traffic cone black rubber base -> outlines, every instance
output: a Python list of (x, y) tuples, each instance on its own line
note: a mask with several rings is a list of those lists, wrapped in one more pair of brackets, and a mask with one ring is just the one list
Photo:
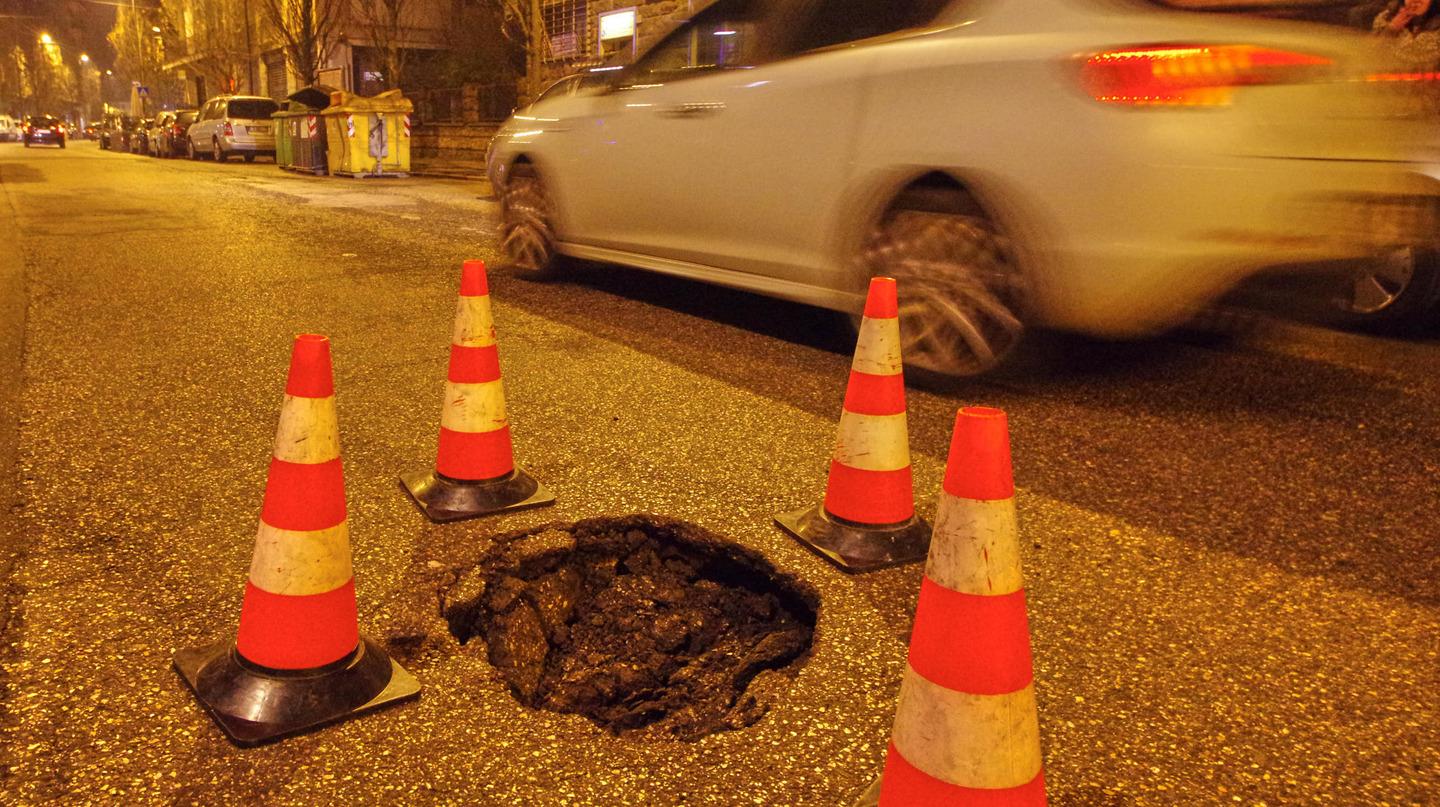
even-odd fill
[(173, 665), (230, 740), (241, 747), (249, 747), (326, 725), (377, 708), (417, 697), (421, 688), (416, 680), (372, 641), (362, 636), (355, 652), (338, 663), (307, 671), (284, 671), (261, 668), (242, 659), (231, 642), (176, 651)]
[(848, 572), (863, 572), (926, 560), (932, 529), (925, 520), (915, 516), (899, 524), (877, 526), (860, 524), (840, 519), (826, 512), (821, 505), (809, 509), (785, 513), (775, 517), (775, 523), (800, 542)]
[(556, 498), (540, 483), (517, 466), (511, 474), (497, 479), (477, 482), (455, 480), (432, 471), (402, 475), (400, 479), (402, 485), (419, 509), (433, 522), (440, 523), (456, 521), (504, 511), (525, 509), (553, 504)]

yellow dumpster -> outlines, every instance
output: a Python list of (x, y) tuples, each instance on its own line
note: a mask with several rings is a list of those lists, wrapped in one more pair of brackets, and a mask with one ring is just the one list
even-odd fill
[(407, 176), (410, 169), (410, 114), (414, 105), (397, 90), (390, 90), (371, 97), (364, 97), (340, 91), (332, 94), (331, 105), (322, 112), (325, 122), (328, 167), (331, 174), (350, 177)]

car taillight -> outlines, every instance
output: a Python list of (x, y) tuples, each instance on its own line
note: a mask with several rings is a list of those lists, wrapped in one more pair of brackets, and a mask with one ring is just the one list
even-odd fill
[(1248, 45), (1166, 45), (1112, 50), (1087, 56), (1081, 69), (1082, 84), (1091, 97), (1102, 103), (1133, 106), (1175, 106), (1210, 107), (1228, 105), (1236, 88), (1256, 85), (1294, 83), (1314, 78), (1317, 72), (1333, 64), (1333, 60), (1322, 56)]
[(232, 123), (229, 121), (225, 121), (223, 128), (223, 132), (226, 137), (233, 137), (234, 133)]

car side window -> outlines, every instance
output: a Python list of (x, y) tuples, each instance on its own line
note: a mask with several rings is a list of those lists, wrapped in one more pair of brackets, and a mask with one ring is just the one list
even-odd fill
[(736, 0), (714, 4), (689, 24), (676, 30), (650, 51), (628, 71), (626, 85), (632, 86), (651, 83), (661, 83), (715, 70), (751, 67), (763, 61), (759, 3)]
[(933, 21), (952, 0), (894, 0), (884, 3), (877, 3), (872, 0), (813, 0), (808, 6), (806, 19), (792, 44), (794, 52), (802, 52), (893, 33), (911, 28), (921, 27)]

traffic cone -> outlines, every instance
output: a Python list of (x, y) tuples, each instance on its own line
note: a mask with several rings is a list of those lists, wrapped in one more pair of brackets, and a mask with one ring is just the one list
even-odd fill
[(176, 652), (174, 666), (231, 741), (243, 746), (258, 744), (419, 695), (419, 683), (370, 639), (359, 636), (328, 338), (307, 333), (296, 338), (236, 640)]
[(865, 571), (923, 559), (930, 537), (930, 525), (914, 515), (913, 488), (908, 445), (896, 285), (894, 279), (879, 277), (871, 281), (840, 420), (837, 443), (832, 457), (823, 505), (775, 516), (776, 523), (805, 545), (848, 571)]
[(482, 260), (468, 260), (463, 263), (461, 285), (451, 348), (435, 470), (401, 475), (402, 485), (423, 513), (433, 522), (449, 522), (496, 512), (554, 504), (555, 499), (544, 486), (515, 465), (509, 423), (507, 419), (494, 323), (490, 303), (487, 274)]
[(958, 412), (919, 601), (886, 764), (878, 789), (878, 804), (887, 807), (911, 805), (998, 805), (1028, 807), (1046, 804), (1025, 595), (1021, 573), (1006, 415), (998, 409), (971, 407)]

